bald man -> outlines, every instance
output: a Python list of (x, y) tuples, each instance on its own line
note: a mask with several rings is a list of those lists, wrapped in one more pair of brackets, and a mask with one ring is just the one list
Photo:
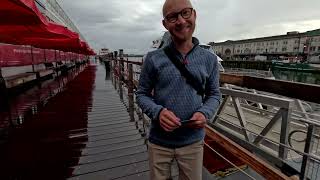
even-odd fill
[[(217, 57), (213, 54), (199, 46), (199, 41), (192, 36), (195, 29), (196, 12), (189, 0), (166, 0), (163, 6), (163, 18), (162, 22), (164, 27), (171, 33), (172, 43), (164, 48), (148, 53), (141, 72), (138, 89), (136, 93), (137, 102), (143, 111), (152, 119), (148, 145), (151, 179), (158, 180), (164, 180), (171, 179), (171, 166), (173, 161), (176, 160), (179, 168), (179, 180), (202, 180), (203, 142), (205, 134), (204, 129), (208, 119), (211, 119), (218, 107), (220, 102), (221, 96), (219, 89), (219, 74)], [(199, 93), (186, 79), (180, 72), (166, 54), (167, 50), (171, 52), (173, 56), (181, 62), (204, 90), (204, 96)]]

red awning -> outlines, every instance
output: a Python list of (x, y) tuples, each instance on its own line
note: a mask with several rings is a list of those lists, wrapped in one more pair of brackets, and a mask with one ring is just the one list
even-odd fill
[(55, 39), (37, 38), (24, 38), (23, 41), (25, 44), (29, 44), (35, 47), (47, 49), (52, 49), (64, 51), (77, 52), (80, 48), (80, 40), (77, 38)]
[(20, 45), (31, 45), (38, 48), (53, 49), (65, 51), (80, 52), (86, 54), (93, 54), (94, 52), (89, 48), (88, 44), (84, 42), (80, 42), (79, 34), (71, 31), (67, 28), (63, 26), (48, 21), (45, 16), (43, 16), (37, 7), (34, 0), (0, 0), (0, 42), (4, 43)]
[(45, 24), (48, 22), (46, 18), (41, 13), (38, 9), (36, 5), (34, 0), (1, 0), (0, 3), (0, 24), (15, 25), (19, 24), (20, 25), (30, 25), (41, 24)]

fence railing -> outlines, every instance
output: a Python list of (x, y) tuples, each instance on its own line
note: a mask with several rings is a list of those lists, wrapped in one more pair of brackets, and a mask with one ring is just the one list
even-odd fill
[[(292, 85), (296, 88), (300, 88), (299, 83), (293, 83), (269, 80), (249, 77), (221, 74), (221, 91), (224, 97), (221, 105), (215, 117), (209, 125), (216, 130), (248, 150), (256, 154), (285, 171), (288, 170), (293, 174), (298, 171), (301, 179), (317, 179), (320, 167), (319, 148), (320, 116), (312, 112), (307, 112), (306, 109), (310, 109), (307, 102), (301, 100), (311, 100), (309, 93), (307, 97), (302, 98), (301, 94), (295, 95), (298, 91), (294, 89), (294, 93), (288, 93), (289, 97), (283, 96), (286, 94), (283, 88)], [(141, 62), (130, 61), (123, 57), (123, 51), (120, 51), (119, 56), (117, 52), (108, 55), (108, 62), (111, 68), (112, 80), (115, 87), (119, 92), (121, 100), (127, 101), (123, 97), (123, 92), (127, 91), (122, 87), (126, 86), (128, 95), (128, 111), (130, 115), (131, 121), (135, 121), (140, 130), (144, 135), (148, 135), (149, 120), (142, 112), (135, 103), (133, 90), (137, 87), (138, 79), (133, 77), (139, 77), (139, 70), (142, 65)], [(303, 84), (304, 92), (314, 92), (320, 88), (317, 86), (307, 85)], [(318, 103), (318, 98), (314, 98), (313, 102)], [(279, 84), (281, 88), (272, 86)], [(249, 82), (259, 83), (251, 85)], [(251, 87), (258, 87), (257, 90)], [(263, 92), (261, 87), (264, 87)]]

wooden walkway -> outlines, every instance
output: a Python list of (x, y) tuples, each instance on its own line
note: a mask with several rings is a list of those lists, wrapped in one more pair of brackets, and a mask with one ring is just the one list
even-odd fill
[[(45, 106), (39, 110), (39, 112), (20, 126), (11, 130), (5, 143), (0, 145), (0, 170), (0, 179), (30, 179), (34, 180), (41, 179), (55, 180), (60, 179), (93, 180), (117, 179), (126, 180), (146, 180), (150, 179), (149, 172), (147, 148), (145, 144), (145, 139), (140, 133), (139, 128), (136, 127), (136, 122), (130, 122), (130, 118), (125, 103), (127, 102), (121, 102), (118, 93), (114, 88), (110, 79), (106, 74), (104, 66), (99, 65), (95, 66), (89, 66), (63, 88), (63, 90), (47, 101)], [(210, 180), (219, 179), (219, 177), (214, 177), (203, 167), (203, 180)], [(246, 179), (248, 178), (239, 172), (224, 178), (229, 179), (239, 178)], [(175, 164), (172, 168), (173, 179), (177, 179), (178, 172)], [(247, 170), (251, 175), (251, 170), (247, 168)]]
[(95, 89), (93, 90), (92, 103), (92, 107), (90, 112), (88, 112), (88, 125), (86, 129), (78, 130), (75, 131), (70, 135), (72, 138), (87, 137), (87, 141), (79, 159), (79, 164), (73, 167), (73, 171), (71, 179), (93, 179), (97, 180), (102, 179), (142, 179), (147, 178), (148, 170), (148, 162), (147, 149), (144, 139), (136, 128), (135, 122), (130, 122), (130, 118), (126, 108), (120, 100), (118, 93), (113, 87), (111, 81), (105, 81), (105, 72), (102, 66), (97, 66)]

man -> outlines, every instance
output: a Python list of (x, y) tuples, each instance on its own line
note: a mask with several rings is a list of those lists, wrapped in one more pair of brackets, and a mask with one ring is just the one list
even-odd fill
[[(141, 108), (152, 120), (148, 146), (151, 178), (157, 180), (171, 179), (171, 163), (176, 159), (179, 169), (179, 179), (202, 180), (203, 140), (205, 135), (204, 128), (206, 121), (212, 117), (218, 107), (220, 102), (219, 79), (218, 62), (216, 56), (208, 51), (199, 47), (199, 41), (191, 36), (195, 29), (196, 12), (192, 7), (190, 0), (167, 0), (163, 6), (163, 25), (171, 34), (172, 42), (168, 47), (180, 61), (184, 63), (186, 68), (205, 89), (205, 96), (198, 95), (197, 91), (190, 84), (186, 83), (186, 79), (175, 66), (165, 53), (163, 49), (156, 50), (147, 54), (140, 77), (139, 86), (136, 93), (137, 102)], [(189, 123), (181, 123), (187, 121)]]

